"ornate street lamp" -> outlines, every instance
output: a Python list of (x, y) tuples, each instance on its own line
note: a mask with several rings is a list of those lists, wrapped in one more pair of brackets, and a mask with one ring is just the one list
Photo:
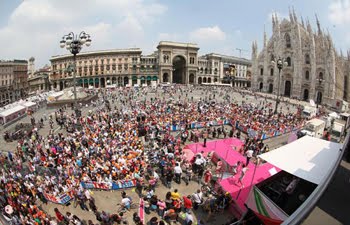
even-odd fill
[(60, 42), (60, 47), (62, 48), (66, 47), (65, 48), (73, 54), (73, 77), (74, 97), (74, 109), (77, 109), (77, 103), (76, 82), (76, 56), (81, 50), (84, 44), (88, 47), (91, 45), (91, 40), (90, 35), (82, 31), (79, 35), (75, 35), (72, 31), (68, 34), (63, 36), (61, 41)]
[(275, 107), (274, 114), (277, 114), (278, 112), (278, 108), (280, 92), (280, 84), (281, 70), (282, 70), (284, 66), (288, 66), (288, 62), (284, 59), (280, 57), (279, 57), (276, 62), (274, 58), (271, 62), (273, 65), (276, 65), (279, 71), (278, 77), (277, 94)]
[[(319, 92), (321, 91), (317, 92), (316, 99), (316, 108), (320, 107), (319, 106), (320, 103), (321, 105), (321, 98), (319, 96), (321, 92)], [(322, 75), (318, 75), (320, 76), (315, 80), (318, 81), (320, 87), (321, 85), (324, 80)]]

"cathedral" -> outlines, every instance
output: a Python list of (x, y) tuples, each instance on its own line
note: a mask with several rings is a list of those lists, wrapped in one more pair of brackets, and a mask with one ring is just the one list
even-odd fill
[[(277, 16), (272, 14), (272, 36), (268, 39), (265, 31), (264, 34), (264, 41), (262, 50), (258, 53), (257, 41), (253, 42), (252, 47), (252, 88), (257, 91), (269, 93), (298, 99), (306, 101), (313, 100), (318, 104), (334, 106), (334, 102), (346, 101), (350, 100), (349, 85), (349, 73), (350, 51), (345, 58), (341, 51), (339, 54), (336, 50), (329, 32), (321, 29), (321, 25), (316, 16), (317, 29), (315, 32), (308, 20), (298, 19), (294, 10), (289, 12), (289, 20), (284, 18), (281, 22)], [(282, 67), (280, 70), (275, 63), (279, 59), (283, 60)]]

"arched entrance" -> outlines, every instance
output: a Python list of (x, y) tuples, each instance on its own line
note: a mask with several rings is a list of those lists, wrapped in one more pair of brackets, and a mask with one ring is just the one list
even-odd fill
[(210, 83), (211, 83), (211, 78), (208, 78), (207, 82)]
[(202, 78), (200, 77), (198, 77), (198, 84), (201, 84), (202, 82)]
[(59, 88), (59, 90), (63, 90), (63, 81), (60, 81)]
[(140, 80), (141, 82), (141, 87), (144, 83), (145, 85), (146, 80), (145, 76), (141, 76)]
[(147, 86), (150, 86), (151, 84), (152, 77), (151, 76), (147, 76), (146, 78), (146, 82)]
[[(138, 85), (138, 78), (135, 74), (135, 76), (132, 76), (132, 83), (131, 81), (132, 84), (130, 85), (135, 86), (137, 83)], [(142, 80), (141, 81), (142, 83)]]
[(303, 101), (307, 101), (309, 98), (309, 90), (308, 89), (304, 89), (303, 96)]
[(163, 82), (169, 82), (169, 74), (168, 73), (164, 73), (163, 76)]
[(269, 89), (268, 93), (273, 93), (273, 84), (271, 82), (269, 85)]
[(53, 86), (55, 90), (57, 87), (57, 82), (54, 82)]
[(260, 82), (259, 86), (259, 90), (262, 91), (263, 89), (263, 82)]
[(129, 83), (129, 79), (126, 75), (126, 77), (124, 77), (124, 86), (125, 86)]
[(193, 73), (192, 72), (189, 76), (189, 83), (192, 84), (194, 83), (195, 77)]
[(101, 78), (100, 82), (101, 82), (100, 86), (101, 88), (105, 88), (105, 78)]
[(207, 83), (207, 78), (205, 76), (203, 79), (203, 83)]
[(95, 88), (99, 88), (99, 78), (95, 78)]
[(173, 78), (172, 82), (174, 83), (185, 84), (186, 82), (186, 73), (185, 69), (186, 65), (186, 61), (184, 57), (182, 56), (175, 56), (173, 59)]
[(218, 82), (218, 79), (216, 78), (214, 78), (214, 83)]
[(84, 79), (84, 88), (88, 88), (88, 86), (89, 80), (88, 79)]
[(285, 81), (285, 87), (284, 96), (289, 97), (290, 97), (291, 93), (291, 82), (289, 81)]
[(118, 77), (118, 86), (123, 86), (123, 78), (122, 77)]
[(322, 104), (322, 92), (317, 92), (316, 101), (317, 104)]
[(117, 77), (112, 77), (112, 84), (116, 84), (116, 80), (117, 82), (116, 78)]

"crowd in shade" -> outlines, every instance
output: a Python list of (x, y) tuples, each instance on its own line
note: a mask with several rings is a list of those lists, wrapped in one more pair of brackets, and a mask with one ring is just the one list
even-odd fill
[[(191, 95), (195, 88), (191, 88), (155, 89), (156, 97), (150, 99), (142, 98), (151, 90), (147, 89), (135, 90), (119, 89), (101, 95), (97, 102), (91, 103), (95, 107), (79, 118), (64, 107), (60, 108), (53, 114), (44, 119), (44, 125), (53, 127), (53, 123), (59, 124), (62, 130), (55, 134), (53, 128), (47, 135), (40, 135), (34, 126), (31, 136), (19, 140), (16, 149), (11, 149), (8, 154), (1, 154), (0, 161), (2, 168), (0, 174), (0, 205), (3, 213), (15, 224), (82, 224), (84, 219), (70, 213), (61, 213), (56, 207), (54, 215), (48, 215), (37, 204), (38, 200), (47, 205), (46, 193), (58, 197), (65, 193), (73, 197), (74, 204), (84, 210), (92, 211), (100, 224), (128, 224), (125, 212), (107, 212), (99, 210), (89, 190), (83, 188), (79, 183), (92, 181), (100, 183), (116, 182), (132, 179), (136, 180), (135, 190), (144, 201), (145, 212), (156, 211), (159, 216), (152, 217), (150, 221), (140, 221), (139, 215), (135, 214), (133, 218), (135, 224), (142, 224), (148, 222), (153, 225), (159, 225), (178, 219), (180, 214), (184, 224), (189, 225), (195, 222), (192, 212), (201, 206), (208, 216), (196, 224), (204, 224), (214, 213), (228, 208), (232, 202), (230, 194), (219, 189), (215, 195), (204, 196), (201, 190), (197, 190), (191, 195), (181, 196), (176, 190), (170, 191), (173, 181), (187, 186), (189, 182), (210, 182), (212, 164), (210, 154), (197, 153), (192, 160), (187, 160), (183, 152), (184, 143), (210, 138), (242, 137), (236, 126), (211, 126), (211, 121), (223, 120), (234, 121), (257, 131), (271, 132), (296, 126), (305, 122), (293, 113), (272, 115), (272, 107), (266, 100), (254, 105), (246, 102), (237, 102), (225, 95), (226, 90), (200, 89), (207, 98), (195, 99)], [(268, 149), (259, 138), (246, 138), (244, 147), (238, 150), (247, 156), (247, 162), (238, 162), (235, 166), (235, 173), (245, 173), (245, 167), (253, 156)], [(135, 200), (122, 191), (122, 205), (127, 211)], [(170, 189), (165, 196), (157, 196), (157, 186), (161, 183)], [(192, 123), (206, 122), (203, 129), (190, 129)], [(213, 169), (218, 174), (224, 169), (219, 162)], [(171, 132), (171, 125), (179, 125), (180, 131)], [(217, 96), (226, 98), (224, 102), (214, 102)], [(90, 225), (95, 224), (91, 221), (86, 222)]]

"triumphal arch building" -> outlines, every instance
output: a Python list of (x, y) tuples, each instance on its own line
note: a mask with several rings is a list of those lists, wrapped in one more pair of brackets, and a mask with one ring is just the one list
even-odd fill
[(197, 61), (199, 47), (196, 44), (161, 41), (157, 47), (159, 56), (159, 72), (160, 82), (165, 82), (183, 84), (195, 84), (197, 79), (196, 79), (198, 68), (198, 59)]

